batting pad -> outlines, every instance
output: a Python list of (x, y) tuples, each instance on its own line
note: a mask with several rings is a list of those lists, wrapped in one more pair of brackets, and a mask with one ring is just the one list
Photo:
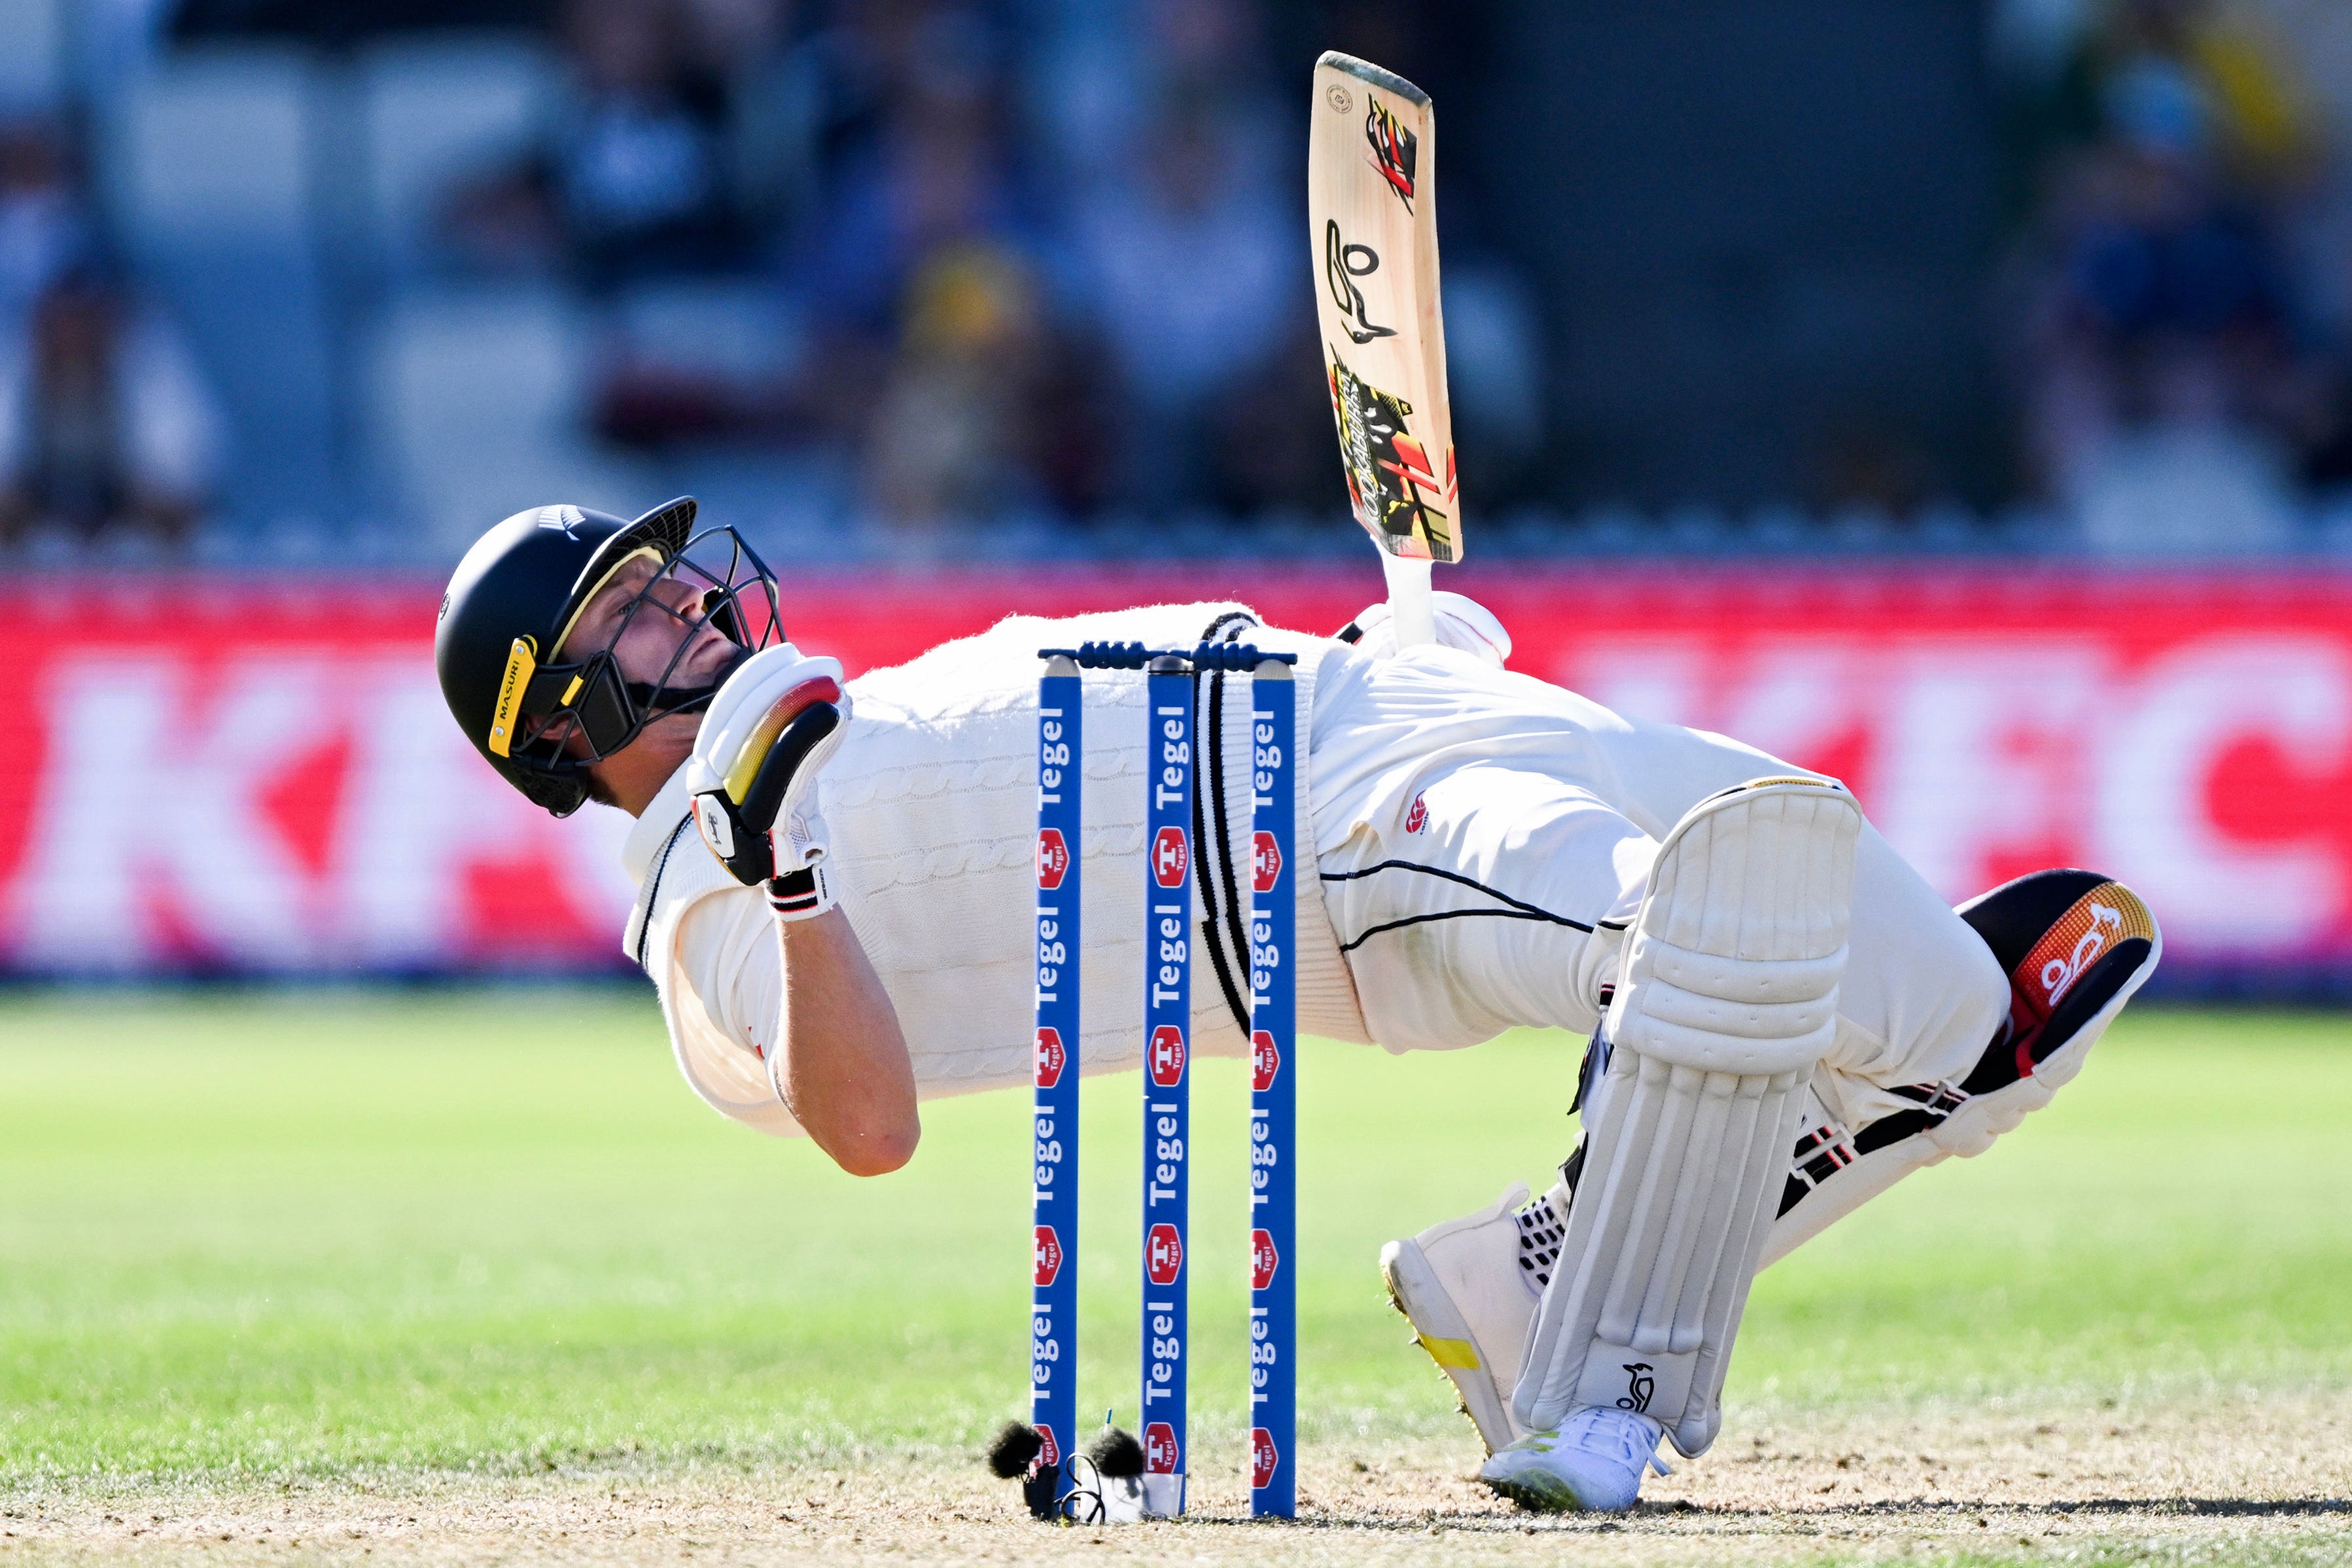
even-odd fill
[(1578, 1406), (1612, 1406), (1651, 1415), (1684, 1455), (1702, 1453), (1717, 1433), (1723, 1374), (1765, 1239), (1775, 1217), (1806, 1088), (1835, 1034), (1837, 989), (1844, 969), (1858, 811), (1843, 788), (1820, 779), (1760, 779), (1700, 803), (1668, 835), (1654, 863), (1604, 1027), (1606, 1066), (1586, 1099), (1586, 1152), (1558, 1266), (1542, 1299), (1514, 1395), (1514, 1413), (1530, 1430), (1552, 1429)]

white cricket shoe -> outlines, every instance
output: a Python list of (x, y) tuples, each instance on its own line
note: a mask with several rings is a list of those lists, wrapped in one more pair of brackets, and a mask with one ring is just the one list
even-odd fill
[(1381, 1269), (1392, 1304), (1412, 1323), (1416, 1340), (1452, 1383), (1490, 1454), (1526, 1435), (1510, 1413), (1510, 1396), (1536, 1309), (1565, 1232), (1566, 1187), (1559, 1185), (1530, 1205), (1527, 1186), (1515, 1183), (1494, 1205), (1465, 1217), (1434, 1225), (1409, 1239), (1391, 1241), (1381, 1251)]
[(1664, 1429), (1656, 1420), (1633, 1411), (1606, 1406), (1579, 1406), (1554, 1430), (1530, 1433), (1493, 1454), (1478, 1473), (1478, 1479), (1523, 1508), (1539, 1511), (1622, 1512), (1633, 1507), (1650, 1468), (1667, 1473), (1654, 1454)]
[(2163, 950), (2160, 931), (2143, 901), (2125, 885), (2094, 872), (2057, 868), (2021, 877), (1959, 907), (1958, 914), (1985, 940), (2011, 982), (2011, 1011), (1972, 1070), (1958, 1082), (1923, 1083), (1893, 1090), (1916, 1104), (1851, 1132), (1810, 1105), (1759, 1268), (1768, 1266), (1916, 1169), (1950, 1158), (1979, 1155), (2079, 1073), (2092, 1048), (2158, 967)]

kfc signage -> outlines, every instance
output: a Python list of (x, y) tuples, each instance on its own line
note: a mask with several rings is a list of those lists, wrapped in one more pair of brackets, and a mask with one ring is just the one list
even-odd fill
[(619, 936), (634, 892), (618, 862), (627, 818), (596, 807), (559, 821), (499, 779), (450, 719), (429, 660), (436, 596), (337, 588), (299, 591), (161, 581), (130, 588), (0, 591), (10, 680), (0, 696), (0, 966), (19, 971), (131, 974), (169, 967), (258, 972), (449, 971), (519, 966), (604, 968), (622, 963)]
[(2018, 583), (1994, 579), (1916, 585), (1886, 579), (1812, 594), (1738, 592), (1727, 584), (1650, 605), (1675, 614), (1634, 626), (1613, 593), (1608, 615), (1514, 662), (1629, 715), (1717, 730), (1848, 782), (1878, 831), (1953, 903), (2035, 868), (2075, 864), (2117, 876), (2144, 897), (2162, 927), (2170, 960), (2352, 961), (2352, 580), (2110, 580), (2092, 576)]
[[(2031, 868), (2075, 863), (2113, 873), (2142, 894), (2162, 925), (2170, 961), (2352, 967), (2352, 572), (2106, 574), (2000, 565), (1631, 569), (1598, 564), (1488, 571), (1473, 561), (1444, 584), (1482, 600), (1514, 633), (1513, 668), (1561, 684), (1629, 716), (1713, 728), (1846, 781), (1896, 850), (1955, 903)], [(260, 584), (196, 576), (0, 589), (10, 679), (0, 692), (0, 969), (16, 973), (422, 973), (614, 967), (632, 889), (617, 860), (628, 819), (599, 806), (558, 821), (504, 785), (448, 719), (429, 660), (439, 584), (373, 579)], [(796, 642), (867, 670), (1023, 612), (1053, 616), (1156, 601), (1163, 587), (1137, 575), (1033, 573), (849, 580), (786, 591)], [(1199, 591), (1242, 593), (1276, 624), (1329, 631), (1381, 595), (1370, 561), (1283, 576), (1202, 562)], [(1040, 837), (1039, 885), (1052, 891), (1070, 870), (1076, 844)], [(1281, 869), (1253, 845), (1253, 885), (1268, 886)]]

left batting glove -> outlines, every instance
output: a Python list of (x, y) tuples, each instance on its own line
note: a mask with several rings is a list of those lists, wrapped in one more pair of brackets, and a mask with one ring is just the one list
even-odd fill
[(803, 920), (821, 914), (835, 903), (822, 866), (828, 848), (824, 825), (813, 806), (815, 777), (841, 743), (851, 707), (838, 661), (828, 657), (808, 657), (787, 643), (762, 650), (743, 663), (715, 694), (699, 728), (686, 776), (696, 823), (708, 847), (735, 878), (747, 885), (764, 884), (780, 920)]

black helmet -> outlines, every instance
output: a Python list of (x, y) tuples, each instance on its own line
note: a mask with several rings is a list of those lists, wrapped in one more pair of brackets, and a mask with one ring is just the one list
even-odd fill
[[(487, 532), (460, 560), (441, 603), (435, 652), (440, 684), (454, 717), (484, 758), (527, 797), (559, 817), (572, 813), (587, 799), (587, 768), (627, 746), (654, 717), (706, 706), (718, 685), (671, 688), (666, 680), (691, 641), (682, 632), (707, 620), (749, 653), (782, 637), (773, 576), (731, 528), (693, 535), (696, 500), (681, 497), (630, 522), (571, 505), (546, 506), (511, 516)], [(682, 635), (671, 665), (652, 684), (628, 681), (612, 651), (620, 628), (649, 606), (680, 618)], [(645, 555), (661, 568), (624, 612), (604, 648), (563, 650), (564, 638), (589, 601), (623, 566)], [(649, 595), (654, 581), (688, 577), (698, 591), (701, 615), (690, 619)]]

